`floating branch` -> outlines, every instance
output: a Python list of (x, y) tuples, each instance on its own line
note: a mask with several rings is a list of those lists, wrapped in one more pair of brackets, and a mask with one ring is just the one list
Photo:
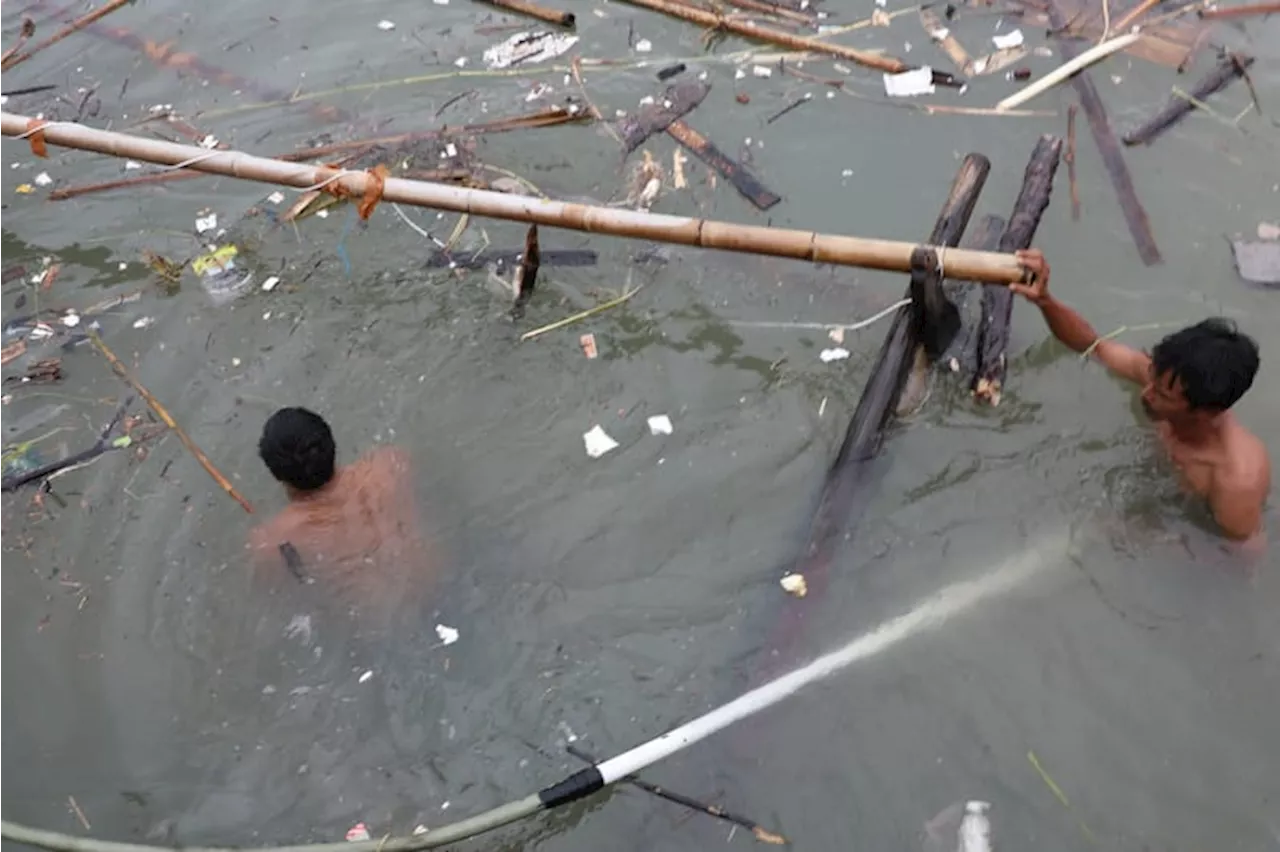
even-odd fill
[[(134, 0), (111, 0), (101, 7), (80, 17), (49, 38), (37, 44), (24, 53), (8, 57), (0, 66), (0, 70), (6, 71), (30, 58), (42, 50), (77, 32)], [(24, 33), (26, 27), (24, 22)]]
[(666, 130), (668, 134), (727, 180), (744, 197), (760, 210), (767, 210), (781, 201), (781, 197), (767, 188), (741, 164), (729, 157), (707, 139), (680, 119), (668, 123)]
[(3, 492), (11, 492), (32, 482), (45, 479), (63, 470), (89, 461), (111, 450), (127, 447), (128, 443), (117, 445), (110, 437), (132, 401), (132, 397), (128, 397), (119, 406), (113, 416), (100, 433), (98, 439), (91, 447), (33, 469), (13, 474), (3, 478), (0, 488)]
[(548, 9), (526, 0), (480, 0), (508, 11), (524, 15), (549, 23), (569, 28), (575, 27), (575, 15), (570, 12)]
[(148, 404), (152, 410), (178, 437), (183, 444), (215, 481), (248, 513), (254, 512), (251, 505), (217, 469), (182, 428), (152, 394), (135, 378), (129, 372), (123, 363), (106, 345), (95, 331), (89, 330), (88, 335), (90, 340), (108, 362), (119, 377), (133, 388)]
[(527, 230), (524, 250), (521, 256), (514, 284), (514, 301), (512, 309), (512, 318), (518, 320), (524, 315), (525, 308), (532, 297), (536, 286), (537, 275), (540, 267), (540, 252), (537, 225), (532, 223)]

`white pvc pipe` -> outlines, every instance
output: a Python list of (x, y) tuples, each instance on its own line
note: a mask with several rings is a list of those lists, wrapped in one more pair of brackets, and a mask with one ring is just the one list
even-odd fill
[(1135, 43), (1142, 36), (1137, 33), (1129, 33), (1099, 44), (1088, 50), (1016, 93), (999, 102), (994, 109), (1000, 112), (1011, 110), (1023, 104), (1078, 72), (1116, 52), (1123, 50)]
[(1002, 594), (1048, 566), (1047, 556), (1061, 551), (1067, 540), (1066, 532), (1061, 530), (1042, 537), (1032, 548), (977, 579), (952, 585), (910, 611), (882, 624), (835, 651), (827, 654), (802, 667), (748, 692), (736, 699), (658, 737), (596, 765), (606, 786), (643, 769), (743, 719), (774, 705), (809, 685), (864, 659), (878, 654), (912, 636), (935, 628), (986, 599)]

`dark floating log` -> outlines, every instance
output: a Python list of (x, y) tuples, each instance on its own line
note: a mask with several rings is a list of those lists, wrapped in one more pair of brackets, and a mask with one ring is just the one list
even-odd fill
[[(1124, 135), (1123, 142), (1129, 146), (1148, 144), (1156, 137), (1171, 127), (1197, 107), (1189, 98), (1174, 94), (1165, 105), (1143, 124)], [(1221, 59), (1216, 67), (1192, 88), (1189, 94), (1197, 101), (1204, 101), (1212, 95), (1222, 90), (1234, 80), (1243, 75), (1254, 61), (1252, 56), (1234, 56), (1229, 54)]]
[[(460, 252), (452, 254), (438, 251), (431, 255), (426, 264), (427, 268), (437, 269), (446, 267), (471, 270), (480, 269), (492, 264), (498, 267), (499, 274), (505, 267), (519, 263), (523, 253), (523, 249), (513, 249), (501, 250), (490, 249), (479, 252)], [(551, 267), (576, 267), (595, 266), (599, 260), (595, 251), (571, 249), (559, 250), (552, 249), (540, 251), (540, 265)]]
[(960, 319), (957, 308), (947, 297), (942, 286), (943, 270), (937, 254), (931, 249), (919, 246), (912, 254), (911, 260), (912, 268), (909, 284), (912, 335), (922, 346), (931, 364), (945, 352), (956, 335), (960, 325)]
[(520, 319), (524, 314), (525, 309), (533, 294), (540, 265), (540, 252), (537, 225), (532, 223), (527, 230), (525, 248), (522, 254), (515, 287), (515, 296), (511, 314), (513, 319)]
[[(958, 307), (961, 318), (960, 329), (948, 349), (939, 360), (946, 369), (970, 379), (977, 370), (981, 323), (980, 316), (970, 316), (979, 310), (986, 287), (977, 282), (962, 281), (945, 284), (949, 299)], [(994, 251), (998, 247), (1006, 226), (1006, 220), (997, 215), (989, 214), (983, 217), (962, 244), (965, 248)]]
[(680, 81), (668, 87), (654, 103), (643, 106), (632, 115), (625, 116), (616, 123), (615, 128), (621, 137), (624, 160), (653, 134), (665, 131), (672, 122), (683, 118), (703, 101), (710, 89), (710, 84), (695, 79)]
[[(1138, 198), (1119, 143), (1111, 127), (1105, 108), (1088, 71), (1080, 71), (1072, 79), (1106, 169), (1116, 190), (1126, 222), (1145, 265), (1154, 265), (1162, 261), (1146, 212)], [(1064, 32), (1070, 22), (1058, 4), (1057, 0), (1049, 0), (1048, 16), (1054, 32)], [(1063, 63), (1073, 60), (1081, 51), (1075, 42), (1065, 39), (1060, 41)]]
[[(1033, 240), (1041, 218), (1048, 206), (1062, 147), (1062, 139), (1045, 134), (1037, 143), (1026, 169), (1022, 187), (999, 245), (999, 251), (1010, 252), (1028, 248)], [(1005, 377), (1009, 331), (1014, 295), (1007, 287), (984, 287), (983, 292), (977, 370), (974, 377), (973, 390), (977, 400), (998, 406)]]
[(736, 190), (761, 211), (767, 210), (781, 201), (781, 197), (765, 187), (741, 164), (726, 155), (711, 142), (681, 120), (677, 119), (669, 123), (666, 129), (667, 133), (732, 184)]
[[(907, 377), (917, 359), (917, 351), (923, 344), (918, 335), (922, 323), (912, 304), (897, 311), (868, 378), (837, 455), (827, 475), (819, 503), (810, 525), (805, 546), (792, 570), (805, 576), (809, 589), (816, 593), (824, 582), (838, 542), (860, 512), (857, 497), (867, 495), (872, 460), (878, 452)], [(953, 247), (959, 244), (990, 170), (990, 162), (979, 154), (967, 155), (953, 182), (945, 204), (927, 241), (927, 245)], [(941, 292), (941, 283), (934, 276), (929, 283), (914, 280), (906, 295), (925, 286)], [(795, 620), (783, 624), (782, 631), (796, 628)], [(921, 258), (927, 270), (929, 259)], [(934, 296), (925, 301), (936, 304)]]

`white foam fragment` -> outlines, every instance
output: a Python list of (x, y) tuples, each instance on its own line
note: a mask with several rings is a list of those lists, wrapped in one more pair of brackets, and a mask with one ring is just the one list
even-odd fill
[(886, 95), (894, 97), (909, 97), (924, 94), (932, 94), (936, 91), (933, 82), (933, 71), (928, 65), (919, 68), (895, 74), (887, 73), (883, 75)]
[(134, 170), (142, 168), (142, 163), (132, 160), (126, 160), (124, 167), (127, 170)]
[(849, 351), (841, 347), (826, 349), (822, 350), (819, 357), (823, 363), (829, 363), (834, 361), (847, 359), (850, 355)]
[(372, 678), (373, 674), (372, 670), (367, 670), (359, 677), (358, 682), (362, 684), (366, 682)]
[(781, 578), (780, 584), (785, 591), (797, 597), (804, 597), (807, 593), (807, 584), (802, 574), (789, 574)]
[(618, 443), (597, 424), (590, 430), (582, 435), (586, 451), (590, 458), (598, 458), (618, 447)]
[(275, 205), (282, 203), (285, 197), (283, 193), (276, 191), (270, 194), (267, 198), (269, 202)]
[(547, 60), (563, 54), (579, 41), (579, 36), (562, 33), (553, 33), (545, 31), (535, 32), (524, 31), (515, 34), (503, 42), (486, 49), (483, 54), (484, 63), (490, 68), (506, 68), (516, 64), (531, 64)]
[(132, 325), (133, 329), (145, 329), (154, 323), (154, 318), (149, 316), (143, 316), (134, 321)]
[(654, 415), (647, 419), (648, 426), (652, 435), (671, 435), (673, 432), (673, 426), (668, 415)]
[(638, 53), (647, 53), (652, 51), (652, 44), (650, 40), (646, 39), (641, 39), (635, 43), (634, 48)]
[(992, 40), (996, 48), (1004, 50), (1019, 47), (1024, 43), (1024, 37), (1021, 29), (1016, 29), (1006, 34), (999, 34), (993, 35)]
[(391, 31), (396, 28), (396, 24), (392, 21), (383, 19), (385, 20), (378, 21), (377, 28), (383, 31)]
[(34, 183), (39, 186), (46, 186), (54, 182), (47, 172), (42, 172), (34, 177)]
[(437, 624), (434, 629), (442, 644), (446, 646), (453, 644), (459, 640), (459, 631), (456, 629), (443, 624)]
[(198, 233), (203, 233), (218, 228), (218, 219), (216, 213), (212, 213), (204, 217), (198, 217), (195, 222), (195, 227)]
[(277, 276), (269, 276), (263, 283), (261, 289), (265, 292), (272, 292), (278, 284), (281, 279)]
[(768, 78), (772, 76), (773, 70), (769, 66), (756, 65), (752, 67), (752, 72), (755, 77), (762, 78)]

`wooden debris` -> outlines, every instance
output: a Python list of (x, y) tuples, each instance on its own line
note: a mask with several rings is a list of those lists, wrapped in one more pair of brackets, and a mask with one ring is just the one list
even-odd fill
[[(1161, 254), (1154, 238), (1146, 211), (1138, 198), (1119, 143), (1111, 127), (1104, 105), (1088, 72), (1082, 71), (1073, 78), (1072, 82), (1090, 125), (1091, 131), (1111, 181), (1116, 190), (1124, 217), (1144, 265), (1153, 265), (1161, 262)], [(1056, 28), (1065, 26), (1065, 18), (1055, 4), (1056, 0), (1050, 0), (1050, 19)], [(1063, 41), (1059, 45), (1068, 63), (1077, 55), (1078, 47), (1068, 41)]]
[[(1001, 250), (1010, 252), (1030, 247), (1042, 216), (1048, 206), (1062, 147), (1062, 139), (1045, 134), (1038, 142), (1027, 165), (1021, 190), (999, 244)], [(1006, 372), (1009, 331), (1014, 295), (1008, 288), (989, 287), (983, 289), (982, 314), (978, 352), (978, 365), (972, 386), (975, 397), (980, 401), (995, 406), (999, 404)]]
[[(133, 0), (110, 0), (102, 6), (84, 15), (72, 22), (49, 38), (37, 44), (24, 53), (7, 57), (0, 65), (0, 70), (6, 71), (25, 61), (44, 49), (60, 41), (86, 27), (105, 16), (131, 2)], [(24, 21), (23, 27), (25, 32), (28, 24)], [(31, 24), (31, 32), (34, 33), (34, 24)]]
[(800, 11), (760, 0), (726, 0), (730, 5), (743, 9), (760, 12), (795, 23), (811, 26), (817, 23), (813, 14)]
[[(981, 305), (984, 287), (977, 282), (955, 281), (948, 280), (945, 285), (949, 299), (958, 307), (962, 322), (953, 341), (939, 361), (951, 373), (959, 374), (962, 380), (969, 382), (977, 369), (981, 324), (981, 316), (971, 316)], [(996, 250), (1004, 233), (1007, 221), (998, 215), (988, 214), (983, 217), (961, 245), (978, 250)]]
[(575, 15), (571, 12), (548, 9), (526, 0), (480, 0), (497, 7), (556, 25), (571, 28), (575, 26)]
[[(1160, 19), (1148, 20), (1142, 25), (1138, 40), (1124, 49), (1128, 55), (1176, 69), (1191, 47), (1208, 33), (1208, 26), (1200, 22), (1163, 20), (1167, 15)], [(1041, 0), (1011, 0), (1023, 8), (1023, 23), (1029, 26), (1043, 26), (1060, 35), (1074, 34), (1094, 42), (1103, 41), (1118, 33), (1113, 23), (1109, 28), (1096, 0), (1057, 0), (1058, 7), (1069, 22), (1069, 30), (1053, 26), (1047, 13), (1047, 4)], [(1124, 3), (1110, 0), (1112, 10), (1118, 15)], [(1190, 12), (1194, 4), (1189, 3), (1174, 15)]]
[(681, 119), (695, 108), (704, 100), (710, 89), (710, 84), (697, 80), (686, 80), (670, 85), (654, 103), (643, 105), (639, 110), (620, 119), (616, 124), (623, 146), (623, 160), (654, 134), (665, 131), (672, 122)]
[(1068, 106), (1067, 127), (1067, 138), (1064, 156), (1068, 171), (1071, 206), (1071, 213), (1073, 221), (1079, 221), (1081, 213), (1081, 207), (1077, 182), (1076, 159), (1076, 138), (1075, 129), (1078, 106), (1074, 103)]
[[(0, 56), (0, 69), (7, 69), (11, 60), (17, 53), (35, 33), (35, 22), (29, 17), (24, 17), (20, 29), (18, 41)], [(4, 92), (5, 97), (14, 96), (14, 92)]]
[(135, 378), (129, 372), (123, 363), (106, 345), (95, 331), (89, 330), (87, 336), (111, 366), (115, 373), (146, 401), (153, 412), (175, 433), (186, 448), (217, 483), (248, 513), (254, 512), (251, 505), (213, 464), (152, 394)]
[(25, 338), (20, 338), (4, 346), (2, 351), (0, 351), (0, 365), (7, 365), (18, 358), (25, 354), (27, 347)]
[(132, 401), (132, 396), (122, 402), (111, 419), (100, 433), (95, 443), (87, 449), (69, 455), (33, 469), (15, 473), (4, 477), (0, 484), (0, 491), (11, 492), (27, 484), (45, 479), (63, 470), (91, 460), (113, 449), (121, 448), (110, 437)]
[[(623, 781), (655, 796), (685, 807), (737, 825), (751, 832), (757, 840), (772, 845), (785, 845), (789, 842), (785, 837), (765, 829), (753, 820), (733, 813), (715, 805), (710, 805), (692, 798), (644, 781), (634, 776), (627, 776)], [(571, 755), (593, 766), (598, 763), (597, 759), (585, 751), (573, 745), (569, 745), (565, 748)]]
[(1234, 262), (1240, 277), (1249, 282), (1267, 285), (1280, 285), (1280, 242), (1272, 241), (1250, 241), (1231, 239)]
[(1125, 134), (1122, 138), (1124, 143), (1129, 146), (1148, 144), (1156, 137), (1175, 124), (1194, 109), (1197, 101), (1202, 101), (1223, 89), (1234, 80), (1246, 73), (1248, 68), (1254, 61), (1253, 57), (1228, 55), (1220, 60), (1217, 66), (1191, 89), (1189, 98), (1172, 95), (1165, 106), (1138, 127)]
[(715, 31), (732, 33), (739, 36), (772, 44), (792, 50), (825, 54), (889, 73), (899, 73), (912, 67), (900, 59), (766, 27), (747, 21), (736, 20), (719, 14), (672, 0), (622, 0), (627, 3), (645, 8), (701, 25)]
[(524, 315), (525, 308), (532, 297), (535, 289), (537, 276), (540, 266), (540, 252), (537, 225), (532, 223), (527, 230), (525, 246), (515, 278), (514, 299), (512, 310), (512, 318), (518, 320)]
[[(813, 591), (820, 592), (837, 549), (870, 495), (871, 460), (877, 455), (909, 372), (916, 363), (921, 342), (916, 335), (920, 327), (911, 304), (898, 309), (871, 371), (834, 462), (830, 468), (802, 551), (789, 573), (802, 574)], [(958, 246), (991, 168), (989, 161), (979, 154), (969, 154), (962, 163), (927, 242), (932, 246)]]
[(764, 186), (741, 164), (730, 158), (703, 136), (678, 118), (665, 128), (668, 134), (731, 183), (735, 189), (761, 211), (767, 210), (781, 201), (781, 197)]
[[(1080, 73), (1086, 68), (1102, 60), (1136, 41), (1136, 34), (1126, 34), (1097, 45), (1082, 53), (1073, 56), (1058, 68), (1016, 93), (1000, 101), (996, 106), (996, 110), (1003, 111), (1018, 107), (1060, 83)], [(1064, 54), (1067, 47), (1064, 43)]]
[(922, 7), (919, 12), (920, 22), (926, 33), (934, 43), (938, 44), (958, 70), (967, 75), (972, 75), (972, 58), (967, 51), (952, 34), (932, 7)]
[(1198, 12), (1200, 19), (1205, 20), (1231, 18), (1256, 15), (1280, 13), (1280, 2), (1273, 1), (1238, 5), (1208, 9), (1203, 9)]
[(1134, 23), (1162, 1), (1160, 0), (1140, 0), (1142, 1), (1117, 21), (1113, 22), (1111, 28), (1113, 32), (1118, 32), (1122, 33), (1127, 32)]
[(13, 376), (5, 379), (5, 383), (47, 383), (59, 381), (63, 378), (61, 367), (61, 359), (57, 357), (49, 357), (34, 362), (28, 365), (25, 374), (21, 376)]

